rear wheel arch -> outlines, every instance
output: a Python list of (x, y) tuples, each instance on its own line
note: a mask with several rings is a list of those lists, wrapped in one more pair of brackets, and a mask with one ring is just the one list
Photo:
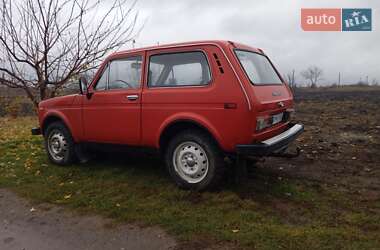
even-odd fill
[(160, 134), (159, 141), (159, 147), (161, 152), (164, 153), (167, 146), (172, 138), (173, 138), (178, 134), (184, 131), (193, 129), (201, 132), (209, 136), (220, 149), (223, 149), (221, 144), (220, 143), (219, 138), (206, 127), (198, 122), (190, 119), (180, 119), (182, 120), (177, 120), (170, 123), (164, 128)]

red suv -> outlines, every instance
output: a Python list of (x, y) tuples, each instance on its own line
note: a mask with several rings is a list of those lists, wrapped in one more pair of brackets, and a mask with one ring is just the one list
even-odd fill
[(83, 87), (82, 81), (80, 94), (58, 97), (40, 102), (38, 111), (40, 127), (32, 129), (32, 134), (43, 134), (49, 159), (54, 163), (61, 165), (71, 164), (78, 156), (78, 149), (87, 143), (117, 144), (157, 148), (165, 160), (169, 172), (176, 184), (183, 188), (200, 190), (214, 186), (220, 181), (226, 167), (224, 161), (226, 156), (252, 157), (262, 157), (284, 151), (287, 147), (303, 130), (303, 125), (290, 123), (289, 119), (293, 111), (293, 97), (291, 91), (269, 59), (262, 50), (230, 41), (202, 41), (150, 47), (113, 53), (103, 63), (91, 83)]

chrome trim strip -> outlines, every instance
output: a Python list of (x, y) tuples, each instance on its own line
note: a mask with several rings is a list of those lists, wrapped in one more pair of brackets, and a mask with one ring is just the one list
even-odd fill
[(303, 129), (303, 125), (299, 124), (296, 124), (289, 129), (280, 134), (266, 140), (261, 143), (263, 143), (269, 146), (270, 146), (277, 143), (282, 140), (293, 135), (297, 133), (301, 130)]

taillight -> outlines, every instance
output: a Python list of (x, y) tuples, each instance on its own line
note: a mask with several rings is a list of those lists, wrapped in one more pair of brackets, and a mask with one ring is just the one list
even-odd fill
[(290, 109), (283, 112), (271, 115), (263, 116), (258, 117), (256, 123), (256, 131), (260, 131), (272, 126), (273, 126), (281, 122), (285, 122), (288, 121), (294, 112), (294, 110), (290, 110)]
[(295, 115), (295, 109), (286, 109), (286, 111), (284, 113), (284, 121), (289, 121), (293, 119), (294, 119)]
[(264, 117), (258, 117), (256, 123), (256, 131), (260, 131), (266, 128), (271, 126), (272, 122), (271, 121), (271, 116), (268, 116)]

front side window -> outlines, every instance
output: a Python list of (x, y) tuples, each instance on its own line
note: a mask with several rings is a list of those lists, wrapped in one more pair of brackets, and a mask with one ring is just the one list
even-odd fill
[(118, 60), (114, 60), (110, 62), (109, 76), (109, 89), (125, 89), (123, 88), (132, 89), (140, 88), (141, 76), (142, 60), (141, 56), (132, 57)]
[(103, 71), (102, 75), (97, 82), (94, 89), (97, 90), (105, 90), (107, 88), (108, 80), (109, 65), (106, 65), (105, 69)]
[(185, 52), (165, 54), (154, 55), (150, 57), (149, 70), (148, 85), (151, 87), (164, 87), (187, 86), (207, 85), (211, 80), (211, 76), (209, 66), (205, 55), (201, 51), (195, 52)]
[(95, 86), (95, 90), (116, 89), (135, 89), (140, 87), (141, 80), (142, 58), (141, 56), (137, 56), (133, 57), (129, 57), (129, 58), (113, 60), (107, 65), (98, 81)]
[(269, 60), (266, 56), (253, 52), (242, 50), (235, 50), (236, 55), (245, 71), (249, 78), (252, 83), (256, 85), (281, 84), (282, 82)]

